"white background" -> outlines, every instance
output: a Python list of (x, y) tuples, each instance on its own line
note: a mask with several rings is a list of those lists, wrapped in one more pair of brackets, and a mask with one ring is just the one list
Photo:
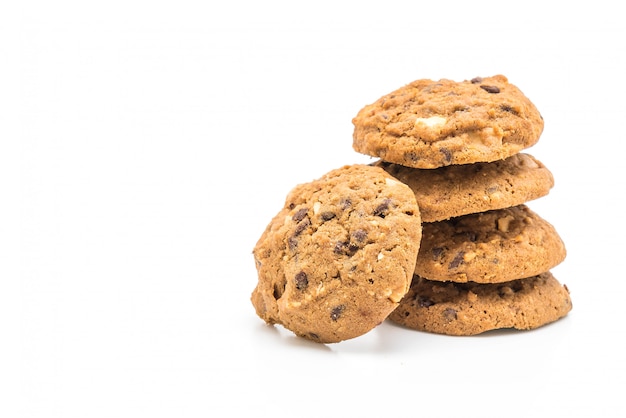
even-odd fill
[[(622, 215), (626, 50), (623, 14), (614, 2), (390, 1), (348, 2), (208, 1), (3, 2), (0, 17), (2, 240), (2, 328), (5, 335), (0, 416), (42, 417), (401, 416), (446, 417), (625, 416), (626, 362), (624, 358), (624, 220)], [(537, 105), (546, 122), (539, 144), (528, 150), (554, 173), (556, 183), (549, 195), (528, 205), (557, 228), (568, 249), (568, 257), (552, 273), (570, 288), (574, 309), (565, 319), (531, 332), (495, 332), (475, 337), (450, 337), (409, 331), (386, 323), (360, 338), (323, 346), (299, 339), (280, 327), (267, 327), (255, 314), (249, 298), (257, 280), (251, 249), (291, 188), (345, 164), (372, 161), (352, 150), (352, 118), (364, 105), (417, 78), (460, 80), (503, 73)]]

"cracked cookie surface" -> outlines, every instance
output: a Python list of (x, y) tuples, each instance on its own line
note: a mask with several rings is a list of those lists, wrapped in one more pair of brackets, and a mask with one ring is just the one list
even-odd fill
[(495, 283), (528, 277), (550, 270), (566, 258), (566, 248), (555, 228), (525, 205), (467, 215), (440, 222), (422, 223), (422, 238), (414, 274), (430, 280), (460, 282)]
[(534, 329), (562, 318), (573, 308), (568, 288), (557, 281), (550, 271), (536, 276), (495, 284), (459, 283), (430, 281), (418, 276), (414, 277), (410, 290), (395, 311), (388, 317), (390, 321), (412, 329), (434, 333), (450, 335), (475, 335), (491, 330), (509, 328), (524, 330)]
[(426, 79), (417, 80), (386, 95), (361, 109), (353, 119), (353, 148), (358, 152), (409, 167), (422, 168), (434, 168), (451, 165), (494, 161), (509, 157), (535, 144), (543, 131), (544, 121), (535, 105), (514, 85), (503, 74), (490, 77), (478, 77), (460, 82), (444, 79), (437, 81)]
[(317, 180), (296, 186), (287, 196), (283, 209), (272, 219), (253, 249), (259, 280), (251, 296), (251, 301), (259, 317), (269, 324), (280, 324), (297, 335), (321, 343), (332, 343), (356, 337), (369, 331), (382, 322), (396, 307), (408, 290), (413, 274), (421, 239), (421, 218), (414, 194), (408, 187), (378, 167), (357, 164), (345, 166), (329, 172)]
[(434, 222), (473, 213), (516, 206), (546, 195), (554, 185), (553, 175), (542, 163), (529, 154), (519, 153), (506, 159), (492, 162), (448, 166), (435, 169), (417, 169), (379, 160), (372, 165), (382, 167), (393, 176), (408, 185), (415, 193), (423, 222)]

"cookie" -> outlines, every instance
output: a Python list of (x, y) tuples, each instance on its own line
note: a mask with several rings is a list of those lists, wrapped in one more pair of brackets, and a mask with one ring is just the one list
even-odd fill
[(513, 207), (483, 212), (431, 223), (423, 223), (422, 230), (423, 234), (415, 269), (415, 274), (430, 280), (460, 282), (495, 283), (533, 276), (549, 270), (563, 261), (566, 256), (566, 248), (555, 228), (525, 205), (520, 205)]
[(405, 166), (428, 169), (451, 165), (495, 161), (509, 157), (535, 144), (543, 131), (544, 123), (541, 115), (535, 105), (514, 85), (509, 83), (505, 76), (497, 75), (492, 77), (476, 78), (460, 82), (444, 79), (437, 81), (425, 79), (417, 80), (390, 93), (361, 109), (353, 119), (353, 149), (360, 153)]
[(383, 168), (394, 177), (407, 184), (415, 192), (423, 222), (433, 222), (469, 214), (519, 205), (546, 195), (554, 185), (553, 175), (542, 163), (529, 154), (519, 153), (506, 159), (492, 162), (448, 166), (435, 169), (417, 169), (379, 160), (373, 164)]
[(381, 168), (358, 164), (345, 166), (331, 171), (317, 180), (297, 186), (288, 194), (283, 208), (271, 221), (261, 236), (253, 250), (259, 280), (251, 296), (251, 301), (259, 317), (269, 324), (280, 324), (297, 335), (321, 343), (333, 343), (363, 335), (381, 323), (396, 307), (408, 290), (412, 278), (421, 239), (421, 218), (414, 194), (409, 187), (392, 177)]
[(461, 336), (474, 335), (491, 330), (509, 328), (524, 330), (534, 329), (555, 321), (565, 316), (572, 308), (572, 302), (567, 287), (559, 283), (549, 271), (532, 277), (495, 284), (458, 283), (430, 281), (415, 275), (410, 290), (401, 302), (399, 307), (388, 317), (390, 321), (412, 329), (441, 334)]

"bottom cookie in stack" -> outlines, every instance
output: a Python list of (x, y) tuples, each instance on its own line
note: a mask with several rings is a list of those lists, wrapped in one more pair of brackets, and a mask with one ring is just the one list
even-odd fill
[(461, 336), (474, 335), (497, 329), (511, 328), (526, 330), (537, 328), (562, 318), (572, 309), (572, 303), (566, 286), (560, 284), (549, 271), (536, 276), (499, 283), (488, 284), (443, 282), (427, 280), (418, 276), (414, 276), (410, 290), (398, 306), (387, 318), (393, 322), (417, 330), (441, 334)]
[(565, 259), (566, 251), (564, 244), (553, 226), (522, 204), (518, 206), (466, 215), (443, 221), (423, 223), (422, 239), (411, 289), (387, 319), (413, 329), (449, 335), (473, 335), (491, 330), (504, 328), (531, 329), (540, 327), (565, 316), (573, 307), (567, 288), (560, 284), (549, 271)]

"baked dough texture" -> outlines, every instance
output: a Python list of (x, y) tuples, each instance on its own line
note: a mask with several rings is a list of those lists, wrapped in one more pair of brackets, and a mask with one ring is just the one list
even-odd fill
[(379, 325), (396, 307), (408, 290), (412, 278), (421, 239), (421, 217), (414, 193), (408, 187), (378, 167), (356, 164), (338, 168), (309, 183), (298, 185), (288, 194), (284, 206), (263, 232), (253, 251), (258, 273), (258, 283), (251, 295), (251, 301), (259, 317), (269, 324), (280, 324), (297, 335), (321, 343), (333, 343), (359, 336)]

